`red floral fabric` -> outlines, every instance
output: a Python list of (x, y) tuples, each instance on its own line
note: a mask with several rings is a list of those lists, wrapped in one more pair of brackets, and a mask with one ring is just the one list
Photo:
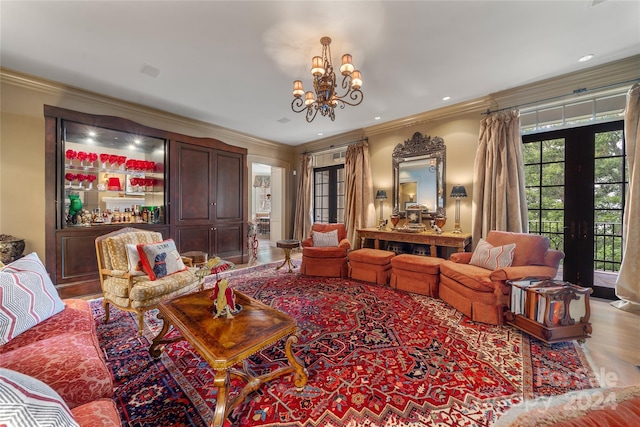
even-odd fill
[(119, 416), (117, 408), (113, 400), (109, 399), (100, 399), (83, 405), (82, 405), (72, 409), (72, 413), (76, 421), (82, 427), (117, 427), (121, 426), (121, 422)]

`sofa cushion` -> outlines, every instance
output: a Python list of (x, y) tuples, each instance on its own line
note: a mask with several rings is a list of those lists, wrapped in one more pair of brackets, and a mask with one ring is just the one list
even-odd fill
[(338, 229), (326, 232), (312, 231), (313, 247), (337, 247), (339, 242), (338, 239)]
[(435, 257), (428, 257), (410, 254), (401, 254), (391, 259), (391, 264), (394, 270), (404, 270), (424, 274), (438, 275), (440, 271), (440, 264), (445, 260)]
[(101, 351), (96, 342), (95, 334), (74, 331), (57, 335), (53, 337), (39, 340), (2, 354), (3, 367), (17, 371), (35, 378), (46, 383), (58, 393), (71, 408), (104, 397), (111, 397), (113, 393), (113, 383), (111, 374), (101, 355)]
[(494, 286), (490, 277), (491, 271), (484, 268), (469, 264), (461, 264), (446, 260), (440, 264), (440, 271), (441, 275), (446, 276), (470, 289), (482, 292), (494, 292)]
[(534, 265), (545, 265), (545, 257), (550, 245), (548, 237), (539, 235), (499, 231), (491, 230), (485, 240), (494, 246), (501, 246), (512, 243), (516, 243), (512, 266)]
[(367, 248), (362, 248), (349, 253), (349, 260), (365, 264), (380, 265), (385, 265), (389, 264), (392, 258), (396, 256), (394, 252)]
[(481, 238), (473, 253), (473, 254), (469, 263), (477, 266), (491, 270), (508, 267), (512, 265), (516, 244), (514, 243), (508, 244), (501, 246), (494, 246)]
[(144, 271), (152, 281), (171, 275), (178, 272), (186, 270), (186, 267), (177, 249), (173, 239), (168, 239), (161, 242), (146, 244), (138, 244), (137, 248)]
[(105, 259), (105, 268), (112, 270), (129, 271), (129, 266), (126, 248), (126, 244), (144, 244), (162, 241), (162, 236), (159, 232), (143, 231), (136, 231), (124, 233), (107, 238), (103, 243), (103, 248), (106, 247), (106, 251), (108, 255)]
[(8, 369), (0, 368), (0, 426), (33, 427), (47, 426), (54, 427), (72, 427), (80, 425), (74, 419), (71, 411), (59, 394), (46, 384), (32, 377)]
[(44, 266), (35, 252), (34, 252), (4, 267), (0, 272), (0, 346), (5, 344), (20, 334), (52, 316), (64, 310), (64, 304), (60, 298)]
[(114, 401), (111, 399), (99, 399), (80, 406), (76, 407), (71, 410), (75, 419), (81, 427), (113, 427), (120, 426), (121, 422), (118, 411)]

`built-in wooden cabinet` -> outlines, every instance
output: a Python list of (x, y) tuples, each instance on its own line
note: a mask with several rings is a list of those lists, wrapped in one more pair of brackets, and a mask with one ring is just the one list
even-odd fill
[(93, 115), (45, 105), (45, 175), (46, 205), (45, 209), (46, 245), (45, 263), (54, 283), (63, 297), (100, 293), (94, 238), (125, 226), (160, 231), (165, 238), (174, 238), (180, 252), (203, 251), (237, 263), (249, 262), (246, 251), (247, 185), (246, 149), (232, 146), (215, 139), (193, 137), (144, 126), (123, 118)]

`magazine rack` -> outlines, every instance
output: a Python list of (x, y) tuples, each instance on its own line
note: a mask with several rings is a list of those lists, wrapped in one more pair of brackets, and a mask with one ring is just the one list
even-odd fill
[(507, 281), (511, 286), (511, 305), (509, 310), (505, 312), (506, 323), (515, 327), (548, 344), (576, 339), (582, 343), (589, 337), (592, 331), (591, 323), (589, 323), (590, 313), (589, 295), (594, 291), (590, 288), (584, 288), (567, 282), (552, 280), (542, 280), (529, 278), (517, 281)]

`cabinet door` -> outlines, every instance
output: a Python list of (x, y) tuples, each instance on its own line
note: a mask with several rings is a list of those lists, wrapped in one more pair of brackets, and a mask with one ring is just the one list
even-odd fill
[(216, 188), (215, 207), (215, 222), (225, 221), (242, 221), (243, 215), (244, 187), (244, 169), (245, 171), (244, 157), (240, 154), (221, 151), (215, 152), (215, 161), (214, 180)]
[(242, 263), (245, 246), (244, 234), (244, 223), (236, 223), (232, 224), (217, 225), (214, 229), (213, 232), (214, 253), (219, 256), (237, 263)]
[(212, 209), (214, 200), (212, 176), (214, 176), (213, 169), (213, 151), (208, 148), (190, 144), (178, 143), (176, 154), (178, 158), (173, 162), (175, 175), (171, 178), (174, 183), (174, 215), (177, 225), (200, 224), (207, 224), (213, 221)]

